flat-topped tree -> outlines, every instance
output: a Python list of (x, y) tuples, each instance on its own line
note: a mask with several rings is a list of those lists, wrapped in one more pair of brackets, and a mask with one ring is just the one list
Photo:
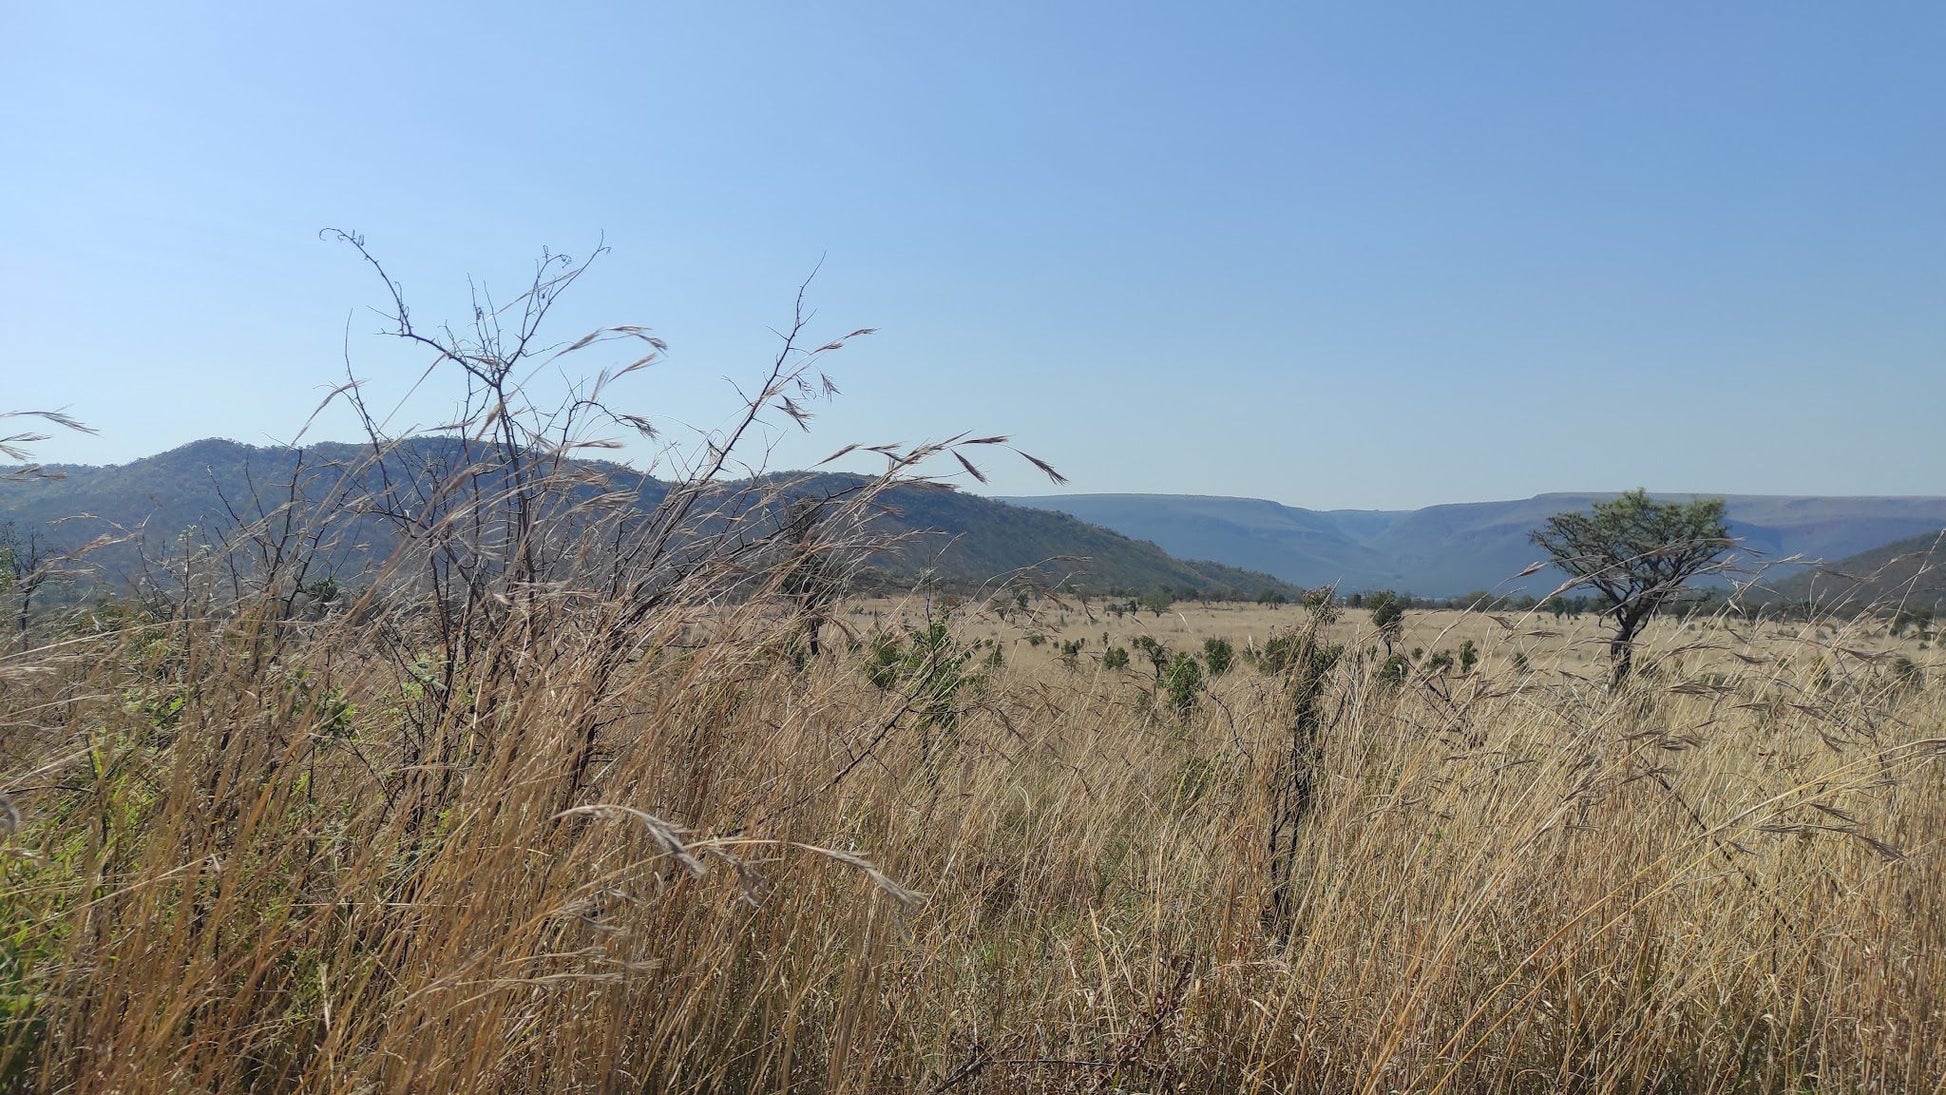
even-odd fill
[(1608, 502), (1596, 502), (1590, 512), (1569, 512), (1548, 517), (1545, 527), (1530, 534), (1533, 542), (1547, 551), (1553, 563), (1573, 577), (1570, 585), (1591, 585), (1610, 602), (1604, 614), (1610, 617), (1615, 631), (1610, 641), (1611, 687), (1624, 683), (1631, 669), (1634, 639), (1651, 616), (1696, 576), (1721, 569), (1734, 542), (1728, 535), (1723, 499), (1698, 499), (1685, 503), (1655, 503), (1639, 488)]

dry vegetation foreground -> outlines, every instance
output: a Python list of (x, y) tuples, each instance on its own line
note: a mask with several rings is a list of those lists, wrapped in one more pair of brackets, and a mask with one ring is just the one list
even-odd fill
[[(847, 607), (813, 659), (771, 612), (669, 613), (619, 668), (570, 617), (515, 621), (493, 649), (447, 673), (378, 653), (412, 646), (346, 614), (274, 630), (251, 618), (90, 621), (0, 661), (7, 794), (20, 813), (4, 849), (0, 985), (10, 1089), (73, 1092), (552, 1092), (1929, 1091), (1946, 1075), (1946, 688), (1927, 648), (1857, 627), (1662, 627), (1642, 678), (1618, 696), (1603, 691), (1593, 622), (1411, 615), (1402, 649), (1477, 648), (1474, 670), (1383, 672), (1362, 612), (1348, 612), (1307, 647), (1302, 609), (1214, 606), (1122, 617), (1043, 602), (1007, 622), (968, 609), (931, 631), (911, 603)], [(1128, 669), (1103, 668), (1102, 653), (1145, 631), (1174, 652), (1228, 637), (1237, 663), (1174, 701), (1140, 654)]]

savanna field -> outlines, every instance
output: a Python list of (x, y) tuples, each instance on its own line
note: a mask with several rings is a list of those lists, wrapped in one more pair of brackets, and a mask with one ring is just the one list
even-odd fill
[(1364, 610), (1184, 602), (1159, 612), (1104, 597), (914, 596), (833, 604), (814, 655), (788, 596), (671, 599), (647, 613), (558, 591), (504, 602), (458, 647), (435, 611), (351, 594), (311, 609), (278, 596), (182, 602), (169, 614), (99, 607), (50, 614), (0, 661), (7, 834), (0, 946), (6, 1089), (87, 1092), (1889, 1092), (1938, 1090), (1946, 1070), (1946, 679), (1931, 641), (1881, 620), (1656, 620), (1625, 688), (1607, 689), (1603, 629), (1593, 616), (1408, 611), (1392, 662)]
[(1946, 3), (1796, 4), (459, 3), (108, 4), (0, 6), (0, 619), (0, 1095), (1946, 1095), (1946, 246)]

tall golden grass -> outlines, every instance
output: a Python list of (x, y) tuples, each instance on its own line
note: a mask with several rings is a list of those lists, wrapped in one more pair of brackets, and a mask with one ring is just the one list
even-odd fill
[[(1618, 695), (1537, 670), (1388, 686), (1348, 659), (1331, 672), (1314, 811), (1301, 823), (1294, 925), (1268, 931), (1267, 817), (1290, 734), (1286, 682), (1251, 668), (1223, 677), (1187, 720), (1148, 699), (1139, 675), (1002, 669), (959, 692), (951, 725), (919, 726), (909, 689), (868, 685), (857, 652), (840, 649), (805, 664), (790, 620), (757, 598), (704, 610), (664, 609), (622, 673), (605, 672), (582, 627), (507, 625), (534, 671), (497, 693), (485, 661), (464, 673), (436, 731), (462, 743), (451, 771), (433, 771), (405, 738), (428, 684), (385, 663), (355, 613), (303, 625), (269, 657), (251, 614), (97, 621), (5, 661), (8, 791), (21, 817), (4, 851), (6, 1073), (15, 1089), (85, 1092), (280, 1091), (1613, 1091), (1932, 1090), (1946, 1071), (1941, 845), (1946, 829), (1941, 690), (1829, 648), (1749, 647), (1743, 674), (1692, 679), (1671, 672)], [(603, 751), (575, 803), (561, 798), (590, 710), (605, 722)]]
[[(558, 358), (531, 336), (551, 302), (584, 268), (550, 256), (514, 305), (477, 309), (472, 335), (420, 335), (388, 277), (398, 335), (432, 351), (462, 391), (450, 449), (413, 465), (346, 384), (371, 440), (368, 467), (308, 470), (270, 502), (245, 500), (228, 535), (158, 564), (135, 600), (48, 621), (0, 661), (0, 1086), (54, 1092), (1082, 1092), (1917, 1091), (1946, 1076), (1945, 686), (1845, 632), (1747, 641), (1730, 627), (1643, 658), (1661, 667), (1614, 693), (1568, 655), (1487, 648), (1475, 674), (1389, 674), (1355, 634), (1342, 659), (1256, 659), (1180, 703), (1095, 660), (990, 667), (955, 620), (846, 638), (831, 599), (870, 538), (873, 500), (922, 459), (1005, 438), (879, 448), (886, 475), (807, 505), (780, 480), (727, 490), (720, 477), (767, 407), (801, 423), (826, 383), (792, 327), (768, 376), (650, 513), (573, 463), (591, 418), (655, 435), (650, 421), (604, 410), (607, 387), (661, 352), (640, 327), (591, 334), (561, 352), (620, 339), (645, 355), (538, 412), (517, 378)], [(391, 536), (389, 560), (342, 588), (321, 579), (334, 537)]]

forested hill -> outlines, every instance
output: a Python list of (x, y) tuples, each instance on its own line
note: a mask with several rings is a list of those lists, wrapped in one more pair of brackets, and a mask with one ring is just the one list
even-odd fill
[[(1023, 573), (1042, 583), (1083, 591), (1145, 593), (1163, 588), (1181, 595), (1254, 598), (1271, 591), (1294, 595), (1295, 587), (1267, 575), (1217, 563), (1186, 561), (1144, 542), (1058, 512), (1011, 505), (937, 484), (917, 483), (897, 486), (885, 494), (873, 530), (902, 540), (894, 551), (872, 559), (866, 580), (884, 587), (908, 586), (924, 573), (948, 588), (975, 589)], [(284, 504), (301, 460), (308, 495), (322, 497), (320, 483), (364, 462), (368, 449), (326, 442), (297, 450), (209, 439), (123, 465), (50, 467), (62, 478), (0, 482), (0, 520), (63, 545), (82, 544), (107, 531), (132, 532), (153, 553), (165, 552), (186, 530), (220, 531), (235, 524), (233, 516)], [(590, 461), (579, 465), (593, 483), (633, 493), (645, 511), (664, 499), (669, 486), (618, 464)], [(386, 462), (385, 474), (406, 475), (415, 467), (463, 460), (458, 440), (423, 437)], [(382, 529), (367, 525), (331, 563), (339, 571), (354, 570), (389, 547)], [(864, 480), (833, 474), (798, 477), (790, 491), (810, 495), (832, 494)], [(126, 573), (133, 563), (131, 544), (102, 552), (109, 573)], [(359, 474), (375, 483), (381, 470), (367, 468)]]
[(1928, 609), (1946, 605), (1946, 530), (1936, 529), (1855, 554), (1779, 583), (1775, 594), (1785, 601), (1837, 609), (1876, 605), (1888, 608)]

